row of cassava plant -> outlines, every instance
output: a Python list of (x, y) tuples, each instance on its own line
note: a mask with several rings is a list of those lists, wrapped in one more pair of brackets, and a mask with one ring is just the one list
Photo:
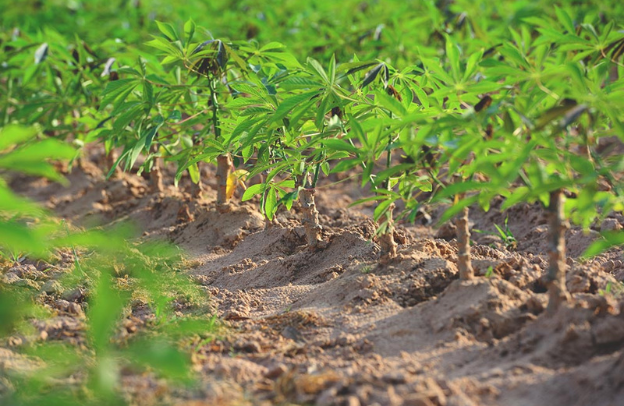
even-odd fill
[(340, 2), (314, 1), (307, 2), (285, 1), (278, 5), (267, 0), (248, 2), (208, 2), (201, 0), (191, 0), (181, 3), (153, 0), (114, 2), (103, 0), (92, 0), (88, 2), (59, 2), (24, 0), (18, 7), (6, 0), (1, 0), (0, 31), (9, 31), (16, 27), (26, 32), (53, 29), (66, 38), (73, 38), (77, 35), (92, 46), (105, 42), (119, 42), (141, 46), (155, 30), (155, 21), (173, 21), (180, 26), (192, 16), (200, 26), (208, 27), (215, 38), (234, 38), (257, 41), (264, 44), (277, 40), (285, 44), (294, 54), (310, 56), (326, 64), (333, 54), (342, 62), (356, 54), (364, 60), (380, 58), (397, 66), (406, 66), (415, 62), (420, 50), (430, 56), (436, 55), (436, 49), (444, 45), (444, 35), (449, 34), (461, 42), (476, 42), (488, 47), (499, 39), (509, 38), (508, 27), (518, 28), (526, 18), (549, 16), (554, 18), (563, 10), (577, 23), (605, 23), (609, 20), (620, 21), (624, 12), (624, 6), (616, 0), (573, 2), (544, 0), (522, 3), (506, 0), (489, 3), (478, 3), (467, 0), (406, 2), (398, 0), (375, 1), (347, 0)]
[[(187, 170), (196, 184), (200, 181), (198, 164), (205, 161), (217, 163), (218, 207), (223, 208), (240, 174), (262, 177), (261, 183), (247, 189), (244, 200), (260, 194), (262, 211), (272, 220), (279, 205), (289, 207), (299, 199), (309, 244), (313, 247), (321, 246), (322, 236), (313, 194), (321, 176), (359, 168), (363, 186), (369, 185), (378, 204), (375, 211), (380, 233), (379, 239), (389, 259), (396, 255), (396, 243), (392, 241), (395, 203), (399, 200), (408, 209), (398, 214), (399, 218), (413, 218), (422, 203), (455, 202), (442, 220), (457, 216), (460, 275), (471, 278), (468, 207), (476, 202), (485, 210), (496, 195), (507, 198), (506, 207), (519, 202), (539, 200), (558, 214), (562, 194), (568, 193), (567, 211), (577, 219), (592, 219), (621, 209), (617, 160), (612, 157), (605, 160), (593, 150), (600, 137), (618, 135), (621, 86), (622, 34), (614, 30), (614, 23), (608, 24), (600, 34), (591, 24), (575, 25), (566, 11), (558, 10), (556, 20), (550, 21), (532, 17), (505, 35), (499, 33), (487, 43), (464, 41), (461, 36), (442, 35), (443, 55), (438, 57), (425, 47), (417, 55), (418, 64), (399, 70), (384, 61), (352, 61), (340, 64), (332, 57), (326, 67), (312, 58), (301, 64), (277, 42), (260, 47), (253, 43), (197, 38), (193, 21), (186, 22), (183, 37), (169, 24), (158, 24), (162, 34), (149, 43), (165, 57), (160, 62), (139, 60), (137, 69), (122, 65), (99, 99), (100, 128), (92, 132), (109, 144), (124, 147), (117, 161), (130, 170), (142, 152), (146, 157), (141, 169), (153, 171), (159, 190), (158, 157), (178, 163), (177, 179)], [(583, 212), (574, 205), (580, 195), (573, 189), (590, 185), (583, 196)], [(553, 262), (564, 263), (560, 242), (552, 251)], [(599, 184), (606, 189), (586, 203), (592, 186), (596, 191)], [(597, 176), (581, 176), (580, 169), (596, 171)], [(554, 264), (550, 279), (562, 280)], [(570, 154), (570, 145), (584, 152)], [(406, 160), (397, 166), (392, 156)]]
[[(532, 19), (521, 33), (512, 32), (518, 41), (503, 43), (487, 59), (479, 52), (471, 54), (465, 65), (458, 60), (458, 46), (448, 39), (443, 64), (423, 60), (423, 64), (439, 82), (431, 87), (430, 99), (447, 105), (447, 113), (429, 124), (421, 125), (416, 131), (435, 131), (439, 137), (449, 136), (435, 143), (442, 159), (447, 159), (446, 187), (434, 196), (434, 202), (454, 196), (455, 204), (445, 213), (444, 220), (458, 214), (457, 225), (460, 277), (467, 279), (472, 277), (469, 248), (468, 207), (476, 203), (487, 210), (492, 198), (498, 195), (505, 197), (504, 209), (521, 202), (540, 201), (547, 210), (549, 230), (548, 239), (550, 265), (545, 278), (549, 293), (549, 312), (570, 298), (565, 286), (565, 232), (568, 218), (585, 229), (613, 212), (622, 212), (622, 154), (600, 154), (597, 150), (601, 138), (609, 137), (623, 139), (622, 120), (624, 83), (621, 78), (623, 34), (612, 32), (612, 24), (599, 34), (592, 25), (574, 26), (566, 12), (560, 12), (557, 21)], [(539, 40), (533, 41), (530, 29), (558, 27), (576, 34), (562, 35), (548, 30), (549, 44)], [(496, 87), (472, 103), (476, 94), (471, 94), (471, 88)], [(450, 112), (451, 95), (459, 102), (468, 101), (467, 105)], [(480, 66), (478, 83), (473, 83), (475, 63)], [(607, 239), (616, 242), (620, 240), (612, 234), (606, 234)]]
[[(575, 27), (565, 12), (560, 12), (556, 22), (532, 19), (520, 33), (511, 32), (518, 41), (502, 43), (485, 58), (483, 50), (472, 53), (466, 61), (461, 60), (459, 46), (447, 37), (445, 57), (441, 60), (422, 57), (421, 77), (411, 79), (417, 84), (411, 88), (390, 73), (392, 69), (384, 63), (375, 64), (356, 89), (366, 87), (379, 75), (384, 91), (364, 91), (357, 100), (357, 90), (347, 96), (340, 110), (357, 112), (347, 134), (336, 136), (328, 131), (318, 142), (322, 149), (351, 153), (352, 157), (335, 165), (341, 170), (357, 165), (363, 166), (363, 183), (371, 182), (382, 204), (377, 207), (376, 219), (384, 212), (386, 219), (382, 226), (382, 245), (389, 256), (395, 255), (395, 247), (391, 240), (393, 201), (403, 197), (390, 186), (395, 181), (398, 191), (413, 190), (414, 183), (422, 191), (429, 191), (434, 180), (441, 186), (439, 193), (433, 193), (435, 202), (452, 196), (456, 202), (442, 219), (447, 219), (459, 213), (456, 223), (458, 238), (460, 277), (466, 280), (473, 277), (470, 261), (468, 207), (476, 202), (487, 211), (492, 198), (498, 195), (506, 198), (503, 209), (521, 202), (541, 201), (548, 213), (550, 266), (545, 277), (550, 297), (549, 311), (553, 311), (569, 297), (565, 287), (565, 231), (568, 217), (586, 229), (595, 221), (623, 208), (621, 176), (622, 155), (601, 156), (595, 149), (602, 137), (623, 137), (621, 121), (623, 85), (621, 78), (622, 34), (612, 32), (612, 23), (600, 35), (592, 25)], [(531, 39), (531, 29), (558, 26), (562, 31), (574, 28), (575, 36), (548, 32), (549, 44)], [(415, 146), (420, 147), (414, 165), (390, 165), (392, 151), (404, 153)], [(371, 168), (380, 158), (382, 150), (386, 153), (386, 169), (375, 175)], [(441, 151), (434, 161), (421, 154), (430, 151), (427, 136), (434, 138), (434, 147)], [(359, 145), (343, 142), (340, 138), (355, 138), (363, 125), (366, 129)], [(316, 105), (318, 115), (329, 111), (322, 101)], [(407, 88), (411, 96), (405, 107), (401, 93)], [(313, 98), (303, 92), (284, 101), (300, 96), (308, 101)], [(371, 141), (379, 150), (367, 156)], [(401, 142), (401, 132), (407, 129), (406, 142)], [(381, 110), (387, 117), (380, 119), (375, 110)], [(370, 64), (358, 64), (350, 73)], [(444, 182), (440, 182), (440, 168), (444, 173)], [(413, 201), (413, 194), (405, 196), (407, 201)], [(613, 241), (620, 241), (618, 237), (607, 235)], [(409, 135), (410, 131), (418, 133), (415, 138)], [(569, 51), (574, 44), (576, 52)]]

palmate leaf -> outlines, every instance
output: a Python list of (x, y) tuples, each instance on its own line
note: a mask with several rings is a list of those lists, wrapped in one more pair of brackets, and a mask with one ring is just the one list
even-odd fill
[(264, 123), (265, 118), (248, 118), (239, 122), (238, 124), (230, 134), (224, 136), (224, 144), (229, 145), (237, 141), (243, 142), (243, 140), (238, 138), (244, 133), (248, 132), (255, 126), (259, 123)]
[(363, 88), (374, 81), (382, 70), (385, 68), (387, 69), (385, 64), (384, 63), (380, 63), (368, 72), (367, 73), (364, 78), (360, 87)]
[(387, 199), (389, 200), (385, 200), (378, 204), (374, 211), (374, 221), (378, 222), (388, 211), (393, 202), (393, 199)]
[(358, 148), (351, 144), (340, 139), (332, 138), (330, 139), (324, 139), (322, 142), (326, 148), (330, 150), (337, 151), (344, 151), (352, 153), (357, 155), (360, 151)]
[(195, 163), (190, 165), (185, 169), (187, 169), (192, 182), (195, 184), (198, 184), (200, 180), (200, 172), (197, 163)]
[(434, 201), (438, 201), (459, 195), (465, 194), (466, 192), (473, 191), (478, 191), (486, 189), (489, 184), (490, 183), (486, 183), (474, 181), (467, 181), (463, 182), (456, 182), (447, 186), (441, 191), (436, 194)]
[(187, 46), (189, 46), (192, 40), (196, 30), (196, 26), (195, 22), (191, 19), (189, 19), (184, 25), (185, 43), (186, 41)]
[(284, 100), (278, 105), (277, 109), (273, 115), (272, 114), (271, 122), (277, 122), (287, 116), (290, 111), (296, 107), (301, 103), (305, 102), (315, 96), (319, 95), (321, 93), (317, 90), (313, 90), (296, 95)]
[(312, 58), (308, 58), (307, 62), (310, 67), (312, 68), (312, 72), (320, 78), (327, 84), (325, 85), (331, 85), (332, 82), (323, 68), (320, 64), (319, 62)]
[(446, 38), (446, 55), (449, 63), (451, 67), (451, 71), (453, 76), (453, 78), (457, 83), (460, 79), (460, 54), (459, 49), (456, 43), (447, 35)]
[(438, 226), (444, 223), (452, 218), (458, 214), (466, 207), (470, 206), (478, 201), (478, 194), (470, 197), (463, 199), (456, 203), (445, 211), (441, 217), (438, 222)]
[(146, 45), (164, 52), (166, 55), (181, 59), (184, 54), (183, 50), (179, 41), (171, 42), (164, 38), (158, 37), (153, 37), (153, 40), (144, 44)]
[(163, 23), (158, 21), (155, 21), (160, 32), (164, 34), (170, 41), (175, 41), (179, 40), (178, 34), (171, 24), (167, 23)]
[(358, 72), (379, 64), (379, 62), (373, 61), (359, 61), (357, 62), (352, 62), (341, 64), (337, 67), (336, 72), (340, 74), (351, 75)]
[(280, 49), (286, 48), (287, 47), (283, 44), (278, 42), (269, 42), (261, 47), (259, 50), (261, 53), (266, 51)]
[(265, 105), (266, 103), (264, 99), (255, 97), (238, 97), (228, 101), (225, 105), (228, 109), (235, 110), (241, 110), (245, 111), (245, 108), (255, 106), (261, 105)]
[[(248, 83), (236, 82), (229, 85), (237, 92), (254, 96), (259, 99), (263, 100), (265, 103), (272, 104), (274, 103), (274, 100), (269, 96), (264, 87), (260, 85), (256, 86), (252, 85)], [(238, 97), (236, 100), (241, 99)]]
[(612, 43), (606, 48), (604, 53), (606, 54), (610, 54), (611, 58), (616, 61), (623, 55), (624, 55), (624, 38), (617, 40)]
[(18, 125), (10, 125), (0, 129), (0, 152), (1, 152), (8, 148), (22, 143), (32, 138), (37, 134), (37, 130), (33, 127), (25, 127)]
[(351, 159), (349, 160), (342, 160), (337, 163), (330, 171), (329, 173), (340, 173), (345, 172), (363, 163), (362, 159)]
[(279, 198), (278, 204), (284, 205), (285, 206), (287, 210), (291, 210), (292, 208), (293, 203), (298, 199), (299, 193), (301, 188), (297, 188), (296, 190), (287, 193), (282, 190), (279, 190), (280, 200)]
[(414, 164), (399, 164), (386, 169), (380, 172), (375, 176), (373, 184), (375, 186), (377, 186), (387, 179), (394, 177), (402, 173), (414, 168)]
[(256, 184), (248, 187), (244, 193), (241, 199), (242, 201), (246, 201), (251, 199), (255, 196), (264, 193), (266, 187), (265, 184)]
[(15, 221), (0, 221), (0, 246), (3, 251), (14, 252), (24, 252), (39, 258), (44, 255), (50, 247), (49, 242), (42, 235), (38, 235), (37, 231), (26, 225)]
[(268, 220), (272, 221), (275, 214), (278, 208), (277, 201), (278, 203), (277, 196), (277, 191), (274, 187), (269, 187), (265, 190), (264, 201), (264, 213)]
[(103, 353), (110, 344), (109, 339), (113, 334), (114, 327), (121, 315), (122, 310), (127, 298), (122, 296), (120, 292), (113, 289), (113, 283), (111, 275), (103, 270), (94, 290), (88, 313), (89, 329), (89, 337), (96, 351)]
[(139, 83), (136, 79), (120, 79), (120, 80), (109, 82), (104, 90), (102, 100), (100, 104), (99, 111), (103, 111), (109, 104), (114, 103), (118, 106), (120, 105)]
[(582, 256), (585, 258), (589, 258), (600, 254), (606, 251), (611, 248), (624, 245), (624, 232), (620, 231), (613, 231), (611, 232), (604, 232), (600, 234), (602, 238), (592, 243), (585, 251)]
[(70, 160), (75, 156), (76, 150), (67, 144), (54, 139), (47, 139), (40, 142), (30, 144), (14, 150), (7, 154), (0, 155), (0, 168), (4, 168), (13, 171), (17, 171), (36, 176), (40, 176), (66, 184), (65, 178), (58, 174), (53, 166), (45, 161), (50, 159), (59, 160)]
[(0, 179), (0, 213), (11, 216), (21, 216), (42, 217), (45, 213), (43, 208), (27, 199), (16, 195), (9, 189), (3, 185)]
[(122, 132), (131, 122), (136, 121), (140, 121), (145, 115), (145, 106), (147, 105), (140, 101), (134, 101), (121, 104), (113, 110), (114, 115), (116, 115), (115, 120), (113, 124), (113, 129), (118, 132)]
[(565, 102), (561, 105), (553, 107), (544, 112), (539, 118), (536, 122), (535, 126), (535, 130), (540, 130), (544, 128), (549, 124), (570, 112), (576, 107), (576, 101), (568, 101), (570, 102)]
[(382, 107), (388, 110), (396, 116), (400, 118), (406, 116), (407, 112), (404, 106), (395, 98), (390, 96), (384, 91), (376, 91), (375, 94), (375, 102), (377, 103)]
[(572, 108), (572, 109), (566, 112), (561, 121), (559, 125), (560, 128), (564, 128), (573, 123), (580, 115), (588, 110), (588, 105), (582, 104)]
[(423, 57), (421, 59), (423, 64), (434, 78), (437, 78), (443, 82), (448, 84), (452, 84), (454, 82), (452, 77), (447, 73), (445, 68), (440, 65), (439, 61), (434, 59)]
[(274, 113), (274, 109), (270, 107), (262, 106), (250, 106), (240, 113), (238, 114), (242, 117), (250, 116), (254, 115), (263, 114), (267, 114)]
[(295, 76), (291, 76), (284, 80), (280, 83), (280, 87), (287, 90), (300, 89), (305, 89), (320, 88), (323, 86), (320, 82), (304, 77)]
[(135, 365), (152, 368), (164, 377), (181, 381), (188, 381), (191, 376), (190, 360), (188, 355), (179, 350), (175, 345), (164, 340), (144, 339), (134, 341), (122, 354)]
[(34, 56), (35, 64), (39, 64), (46, 60), (48, 56), (49, 47), (47, 43), (43, 43), (36, 51)]

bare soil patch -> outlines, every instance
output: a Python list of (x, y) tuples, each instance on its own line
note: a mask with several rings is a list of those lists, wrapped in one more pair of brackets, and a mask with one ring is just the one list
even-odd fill
[[(518, 243), (514, 252), (490, 235), (473, 233), (473, 264), (480, 277), (466, 283), (457, 280), (456, 245), (452, 232), (442, 233), (424, 225), (400, 225), (399, 258), (387, 264), (381, 264), (368, 207), (360, 211), (346, 207), (361, 193), (347, 183), (320, 189), (317, 200), (327, 246), (317, 251), (308, 250), (296, 207), (291, 213), (279, 212), (277, 224), (268, 225), (253, 203), (232, 203), (229, 212), (218, 212), (214, 203), (216, 191), (207, 184), (202, 200), (192, 199), (190, 185), (167, 185), (163, 194), (150, 194), (147, 180), (130, 174), (108, 182), (94, 160), (68, 173), (69, 188), (18, 177), (11, 183), (14, 189), (43, 203), (73, 224), (112, 224), (124, 220), (132, 221), (144, 238), (162, 238), (182, 246), (196, 266), (187, 272), (210, 295), (217, 313), (230, 326), (228, 337), (203, 344), (193, 356), (194, 367), (201, 377), (201, 390), (191, 393), (169, 389), (153, 377), (128, 375), (123, 379), (128, 392), (141, 405), (169, 399), (172, 403), (195, 405), (284, 404), (355, 405), (615, 405), (624, 404), (624, 300), (600, 293), (610, 284), (624, 280), (623, 252), (614, 249), (587, 262), (577, 258), (597, 235), (572, 228), (568, 233), (568, 287), (575, 300), (551, 317), (543, 312), (547, 297), (540, 279), (545, 269), (545, 224), (539, 206), (522, 205), (501, 214), (496, 203), (489, 213), (471, 212), (472, 229), (495, 231), (493, 224), (502, 225), (506, 217)], [(80, 345), (83, 292), (60, 292), (49, 282), (49, 304), (59, 312), (56, 318), (36, 326), (45, 340), (61, 339)], [(39, 290), (45, 282), (32, 268), (7, 270), (2, 278), (28, 280)], [(0, 349), (0, 361), (7, 368), (28, 368), (31, 362), (8, 349)], [(136, 311), (135, 325), (149, 324), (149, 314)], [(607, 220), (624, 226), (621, 215)]]

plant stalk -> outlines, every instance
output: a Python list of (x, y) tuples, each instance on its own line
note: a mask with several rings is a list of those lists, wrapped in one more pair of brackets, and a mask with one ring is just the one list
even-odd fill
[[(394, 229), (393, 212), (395, 208), (395, 204), (393, 202), (389, 207), (386, 213), (387, 224), (386, 231), (378, 237), (379, 242), (383, 257), (386, 260), (396, 258), (398, 245), (394, 239)], [(392, 136), (389, 134), (387, 149), (386, 168), (389, 169), (391, 165), (391, 153), (390, 146), (392, 142)], [(391, 190), (390, 177), (384, 181), (383, 187), (387, 190)]]
[(393, 202), (389, 207), (387, 213), (386, 212), (387, 226), (386, 231), (378, 237), (384, 260), (396, 258), (398, 245), (394, 239), (394, 229), (393, 212), (395, 205)]
[(315, 192), (315, 188), (302, 188), (299, 193), (299, 199), (302, 209), (302, 224), (304, 228), (308, 244), (313, 249), (317, 248), (322, 241), (322, 227), (319, 223), (319, 214), (315, 202), (314, 196)]
[[(458, 257), (458, 264), (460, 280), (469, 280), (474, 278), (474, 271), (471, 262), (470, 242), (469, 219), (469, 207), (464, 207), (455, 222), (457, 233)], [(460, 196), (460, 200), (464, 196)]]
[(566, 263), (565, 252), (565, 232), (568, 227), (568, 225), (564, 218), (563, 209), (563, 192), (559, 189), (550, 193), (548, 212), (548, 223), (549, 227), (548, 236), (548, 247), (549, 265), (547, 274), (545, 279), (548, 290), (549, 300), (547, 308), (547, 313), (552, 314), (559, 308), (562, 303), (570, 300), (570, 296), (567, 290), (565, 280)]
[(217, 206), (224, 206), (227, 202), (227, 182), (232, 164), (230, 154), (223, 155), (219, 155), (217, 158), (217, 170), (216, 174), (217, 184)]
[[(223, 207), (227, 202), (227, 182), (232, 164), (232, 160), (229, 153), (226, 153), (217, 157), (217, 170), (216, 174), (217, 182), (217, 207)], [(220, 139), (219, 105), (217, 95), (215, 88), (215, 80), (210, 79), (209, 84), (211, 100), (212, 116), (212, 121), (215, 140)]]
[[(311, 185), (312, 188), (315, 188), (319, 178), (320, 168), (321, 164), (320, 162), (316, 164), (313, 179)], [(304, 186), (305, 188), (305, 185)]]
[(220, 136), (220, 132), (219, 113), (218, 115), (219, 108), (218, 99), (213, 80), (211, 79), (209, 82), (210, 96), (211, 98), (212, 118), (214, 135), (216, 140), (218, 140)]
[[(153, 162), (150, 174), (150, 183), (151, 187), (154, 192), (160, 193), (164, 191), (163, 178), (160, 166), (160, 158), (156, 157), (153, 158)], [(158, 153), (158, 146), (153, 144), (151, 147), (151, 153)]]

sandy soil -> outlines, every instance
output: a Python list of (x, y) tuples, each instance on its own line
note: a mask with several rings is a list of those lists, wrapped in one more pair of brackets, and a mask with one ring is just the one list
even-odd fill
[[(150, 194), (147, 180), (130, 174), (107, 182), (94, 159), (68, 174), (71, 184), (67, 189), (42, 181), (15, 180), (13, 189), (39, 201), (76, 225), (107, 224), (127, 220), (134, 222), (146, 238), (164, 238), (184, 248), (197, 266), (187, 271), (205, 289), (218, 313), (230, 328), (228, 337), (204, 344), (193, 357), (193, 365), (201, 378), (201, 389), (192, 393), (167, 389), (160, 381), (131, 375), (124, 376), (124, 386), (136, 404), (151, 404), (159, 400), (188, 405), (268, 405), (272, 404), (437, 406), (508, 405), (624, 405), (624, 300), (599, 293), (610, 283), (624, 280), (623, 253), (615, 249), (586, 262), (577, 259), (602, 227), (622, 228), (624, 217), (614, 216), (587, 235), (577, 229), (568, 230), (568, 264), (567, 285), (575, 300), (552, 316), (544, 314), (545, 288), (540, 278), (545, 269), (545, 221), (538, 206), (523, 205), (501, 214), (497, 201), (489, 213), (471, 211), (472, 228), (494, 232), (494, 224), (502, 225), (506, 217), (518, 242), (516, 251), (507, 250), (498, 237), (473, 232), (473, 264), (480, 277), (466, 283), (457, 279), (456, 248), (452, 227), (437, 230), (421, 224), (398, 227), (399, 258), (382, 266), (378, 245), (372, 240), (375, 228), (369, 217), (372, 207), (347, 208), (362, 192), (350, 182), (320, 188), (317, 199), (327, 247), (315, 253), (307, 249), (297, 210), (278, 213), (278, 224), (267, 225), (254, 202), (232, 204), (228, 214), (215, 211), (214, 178), (208, 174), (202, 200), (191, 199), (190, 185), (183, 183), (179, 190), (168, 184), (164, 193)], [(58, 316), (40, 328), (49, 340), (71, 337), (80, 344), (83, 292), (58, 293), (48, 284), (49, 296)], [(9, 354), (10, 349), (0, 349), (0, 361)], [(28, 281), (26, 270), (16, 276)], [(28, 368), (28, 359), (16, 359)]]

